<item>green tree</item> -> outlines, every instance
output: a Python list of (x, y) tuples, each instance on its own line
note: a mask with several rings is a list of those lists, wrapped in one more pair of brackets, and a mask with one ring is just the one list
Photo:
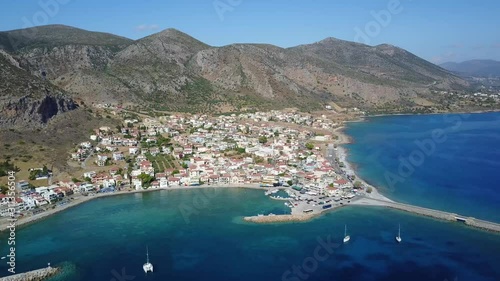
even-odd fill
[(254, 159), (255, 163), (260, 164), (258, 163), (263, 163), (265, 160), (263, 157), (258, 156), (254, 157)]
[(362, 183), (359, 181), (355, 181), (354, 184), (354, 188), (358, 189), (362, 187)]
[(312, 150), (314, 148), (314, 144), (308, 142), (308, 143), (305, 144), (305, 147), (310, 150)]
[(37, 177), (39, 173), (39, 170), (32, 170), (31, 172), (30, 170), (30, 175), (28, 177), (29, 180), (35, 180)]
[[(7, 176), (9, 171), (13, 171), (18, 172), (21, 170), (18, 167), (11, 163), (10, 163), (8, 159), (3, 162), (0, 162), (0, 177)], [(4, 146), (8, 147), (6, 143)]]
[(141, 181), (143, 185), (148, 186), (149, 186), (149, 185), (155, 178), (152, 176), (148, 174), (143, 173), (138, 176), (138, 177)]
[(367, 193), (371, 193), (372, 191), (372, 187), (368, 186), (370, 187), (367, 187), (366, 191)]
[(267, 143), (268, 140), (266, 136), (260, 136), (258, 140), (260, 144), (261, 143), (263, 144)]
[(0, 186), (0, 191), (2, 194), (6, 194), (9, 189), (7, 186), (1, 185)]
[(293, 185), (293, 181), (292, 180), (288, 180), (287, 183), (290, 187), (291, 186)]

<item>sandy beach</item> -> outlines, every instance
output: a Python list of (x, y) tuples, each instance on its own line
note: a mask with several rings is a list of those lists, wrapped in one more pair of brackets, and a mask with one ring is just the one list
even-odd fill
[(347, 174), (354, 175), (356, 179), (361, 182), (364, 186), (371, 187), (372, 191), (371, 193), (365, 193), (366, 197), (375, 199), (380, 200), (384, 200), (390, 202), (394, 202), (381, 194), (380, 194), (376, 187), (369, 184), (356, 174), (356, 172), (352, 165), (347, 159), (348, 154), (347, 150), (343, 145), (351, 143), (351, 138), (342, 131), (346, 128), (344, 127), (340, 127), (333, 130), (338, 137), (338, 139), (333, 143), (337, 145), (336, 155), (340, 161), (344, 163), (345, 167), (341, 169), (343, 169)]
[[(151, 192), (166, 190), (170, 190), (212, 188), (241, 188), (265, 190), (268, 188), (262, 187), (258, 184), (231, 184), (229, 185), (223, 185), (211, 186), (207, 185), (197, 186), (175, 186), (167, 188), (150, 189), (142, 190), (131, 190), (119, 191), (108, 193), (99, 193), (94, 195), (84, 196), (79, 194), (72, 196), (73, 200), (66, 204), (61, 206), (57, 206), (54, 208), (35, 215), (19, 218), (15, 223), (16, 228), (22, 226), (44, 219), (59, 212), (63, 211), (94, 199), (127, 194)], [(7, 218), (2, 218), (0, 221), (0, 232), (9, 230), (11, 223)]]

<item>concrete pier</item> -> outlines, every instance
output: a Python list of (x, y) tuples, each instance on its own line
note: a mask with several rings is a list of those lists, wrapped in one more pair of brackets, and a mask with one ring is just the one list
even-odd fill
[(16, 274), (0, 278), (0, 281), (41, 281), (45, 280), (54, 275), (59, 271), (59, 269), (55, 267), (48, 267), (46, 268), (40, 269), (27, 272), (23, 273)]

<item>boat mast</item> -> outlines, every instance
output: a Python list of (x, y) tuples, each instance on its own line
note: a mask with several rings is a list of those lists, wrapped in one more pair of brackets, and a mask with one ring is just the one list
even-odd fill
[(148, 246), (147, 247), (147, 263), (149, 263), (149, 259)]
[(399, 224), (398, 237), (401, 237), (400, 232), (400, 224)]
[(346, 224), (345, 226), (345, 232), (344, 236), (347, 236), (347, 231), (346, 233), (347, 229)]

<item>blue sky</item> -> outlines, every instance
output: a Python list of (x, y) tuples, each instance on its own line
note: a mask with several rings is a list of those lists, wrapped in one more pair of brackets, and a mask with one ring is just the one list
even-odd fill
[(139, 1), (115, 0), (2, 0), (0, 12), (0, 30), (8, 30), (43, 24), (64, 24), (89, 30), (107, 32), (135, 39), (172, 27), (180, 30), (210, 45), (219, 46), (234, 43), (268, 43), (284, 47), (315, 42), (330, 37), (376, 45), (383, 43), (393, 44), (435, 63), (473, 59), (500, 59), (500, 1), (492, 0), (473, 1), (459, 0), (319, 0), (312, 1), (300, 0), (146, 0)]

